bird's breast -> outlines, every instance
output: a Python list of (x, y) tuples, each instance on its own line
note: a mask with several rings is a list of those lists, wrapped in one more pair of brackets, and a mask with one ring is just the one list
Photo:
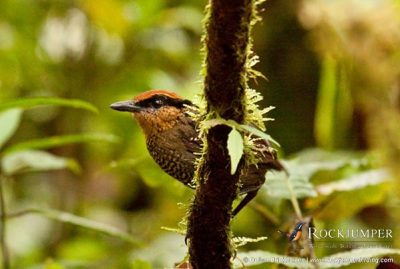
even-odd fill
[(160, 135), (148, 137), (146, 144), (148, 150), (150, 154), (154, 160), (166, 173), (180, 181), (186, 185), (190, 185), (192, 181), (194, 172), (194, 164), (195, 158), (194, 154), (188, 152), (180, 142), (181, 141), (176, 141), (175, 146), (173, 142), (175, 140), (167, 137), (170, 134), (158, 134)]

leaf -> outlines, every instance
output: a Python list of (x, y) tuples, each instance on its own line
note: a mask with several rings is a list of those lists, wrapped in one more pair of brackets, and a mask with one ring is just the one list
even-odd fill
[(98, 133), (84, 133), (82, 134), (56, 136), (40, 139), (36, 139), (25, 142), (20, 143), (9, 147), (5, 150), (5, 154), (10, 154), (8, 153), (29, 149), (47, 149), (66, 145), (76, 143), (99, 142), (117, 143), (118, 139), (116, 136), (110, 134)]
[(349, 134), (349, 130), (351, 129), (353, 116), (353, 106), (351, 94), (349, 75), (351, 72), (351, 67), (343, 61), (339, 61), (327, 53), (323, 58), (320, 76), (320, 83), (318, 91), (316, 111), (315, 114), (315, 127), (314, 131), (317, 144), (326, 148), (333, 148), (345, 145), (346, 138)]
[[(268, 196), (280, 199), (291, 199), (292, 196), (288, 187), (286, 183), (285, 174), (280, 172), (278, 175), (273, 175), (271, 174), (267, 176), (267, 181), (264, 188)], [(292, 177), (290, 176), (288, 180), (290, 185), (291, 183), (296, 198), (315, 197), (317, 196), (317, 194), (312, 183), (309, 182), (306, 178), (302, 177)]]
[(334, 141), (335, 128), (334, 124), (335, 116), (335, 111), (336, 97), (338, 90), (338, 65), (336, 60), (329, 56), (325, 56), (322, 67), (321, 74), (316, 111), (315, 122), (315, 136), (319, 146), (323, 146), (327, 148), (333, 148), (335, 139)]
[(340, 168), (340, 166), (348, 165), (357, 166), (368, 164), (368, 159), (364, 154), (359, 152), (345, 151), (328, 151), (318, 148), (307, 148), (295, 154), (295, 159), (300, 163), (313, 163), (326, 166), (331, 170), (336, 168), (335, 167), (330, 168), (332, 165), (338, 166), (337, 168)]
[[(94, 262), (101, 259), (109, 253), (109, 248), (108, 250), (107, 245), (104, 241), (94, 240), (90, 237), (78, 236), (80, 237), (75, 237), (62, 244), (57, 250), (57, 257), (63, 261), (69, 260), (70, 261), (90, 261)], [(71, 268), (69, 265), (67, 268)], [(64, 264), (67, 266), (67, 264), (63, 263)]]
[(142, 260), (138, 259), (136, 260), (134, 260), (130, 268), (131, 269), (152, 269), (152, 268), (151, 264), (147, 261)]
[(147, 261), (155, 265), (156, 269), (162, 268), (166, 268), (161, 265), (172, 265), (182, 260), (182, 258), (186, 256), (187, 252), (187, 247), (184, 243), (184, 236), (179, 235), (175, 233), (162, 233), (151, 241), (145, 248), (133, 251), (131, 257), (134, 259), (138, 259)]
[(314, 265), (307, 261), (307, 259), (298, 257), (292, 257), (278, 254), (266, 251), (251, 251), (249, 252), (238, 252), (238, 257), (234, 262), (234, 268), (243, 268), (243, 264), (239, 261), (242, 261), (245, 266), (252, 266), (261, 264), (266, 263), (281, 264), (290, 267), (294, 268), (313, 269)]
[[(218, 119), (214, 119), (208, 120), (202, 123), (202, 127), (205, 129), (209, 129), (217, 125), (226, 125), (234, 129), (246, 131), (259, 137), (271, 142), (280, 147), (280, 144), (269, 135), (258, 129), (249, 125), (242, 125), (232, 120), (227, 120), (219, 118)], [(267, 107), (268, 111), (272, 109)]]
[[(338, 153), (332, 153), (315, 149), (311, 150), (306, 150), (300, 153), (295, 159), (286, 161), (282, 160), (281, 162), (287, 170), (289, 175), (289, 184), (291, 184), (296, 198), (316, 197), (317, 193), (313, 185), (310, 181), (311, 177), (317, 172), (322, 171), (331, 171), (339, 169), (348, 165), (356, 166), (360, 166), (365, 162), (364, 158), (357, 158), (353, 155)], [(285, 181), (286, 174), (283, 172), (276, 172), (267, 174), (267, 179), (262, 189), (267, 192), (267, 195), (271, 197), (287, 199), (291, 199), (291, 193)]]
[(19, 125), (21, 119), (22, 111), (21, 109), (11, 109), (6, 111), (0, 112), (0, 130), (1, 128), (0, 135), (0, 148), (10, 139), (15, 132)]
[(208, 120), (202, 122), (202, 127), (205, 129), (209, 129), (218, 125), (226, 125), (231, 126), (228, 122), (227, 120), (220, 118), (216, 119), (212, 119)]
[(280, 144), (269, 135), (261, 131), (254, 127), (247, 125), (240, 125), (241, 128), (257, 136), (273, 143), (279, 147), (280, 147)]
[(90, 103), (81, 100), (75, 99), (70, 99), (51, 97), (34, 97), (32, 98), (21, 98), (4, 102), (0, 104), (0, 111), (5, 109), (14, 108), (22, 108), (26, 109), (38, 106), (54, 105), (59, 106), (63, 106), (81, 109), (87, 110), (93, 112), (98, 113), (98, 109)]
[(280, 199), (292, 199), (292, 195), (291, 191), (287, 185), (290, 184), (296, 198), (312, 197), (316, 197), (317, 194), (312, 183), (309, 182), (311, 175), (317, 170), (305, 167), (308, 165), (298, 165), (296, 161), (281, 161), (284, 166), (288, 171), (289, 175), (287, 180), (286, 178), (287, 176), (285, 172), (275, 172), (267, 174), (266, 178), (266, 182), (261, 189), (266, 192), (268, 196)]
[(318, 193), (322, 195), (329, 195), (336, 191), (350, 191), (359, 189), (363, 188), (367, 186), (376, 185), (386, 182), (390, 180), (390, 176), (388, 172), (384, 169), (374, 169), (376, 170), (371, 170), (359, 173), (343, 179), (328, 183), (320, 185), (316, 187)]
[(72, 159), (65, 158), (56, 156), (45, 151), (41, 151), (27, 150), (6, 155), (2, 158), (1, 163), (2, 169), (6, 175), (14, 175), (14, 174), (32, 171), (44, 171), (62, 169), (68, 168), (74, 172), (78, 173), (80, 169), (78, 164)]
[(231, 162), (231, 174), (233, 175), (236, 171), (241, 158), (242, 158), (243, 152), (244, 152), (243, 139), (240, 133), (234, 128), (233, 127), (230, 133), (229, 132), (227, 143), (227, 147)]
[(72, 268), (76, 269), (87, 268), (92, 268), (93, 266), (93, 262), (81, 260), (76, 260), (78, 259), (72, 260), (64, 259), (55, 261), (50, 258), (45, 261), (44, 266), (34, 265), (28, 268), (31, 269), (68, 269)]
[(144, 158), (138, 162), (134, 165), (135, 168), (135, 172), (138, 172), (141, 178), (148, 186), (154, 187), (159, 186), (164, 183), (169, 181), (171, 177), (167, 174), (156, 164), (154, 162), (150, 157), (146, 157), (148, 158)]
[(338, 221), (342, 219), (349, 218), (353, 216), (362, 209), (369, 206), (377, 205), (383, 202), (387, 196), (387, 194), (394, 188), (389, 184), (386, 183), (373, 186), (367, 186), (362, 189), (342, 192), (337, 192), (328, 197), (324, 196), (320, 196), (316, 199), (308, 201), (308, 206), (312, 208), (318, 208), (322, 203), (324, 206), (320, 208), (318, 213), (314, 213), (318, 219), (328, 221)]
[(59, 263), (58, 263), (51, 259), (47, 259), (44, 266), (44, 269), (64, 269), (65, 267)]
[[(364, 248), (354, 249), (349, 251), (337, 253), (329, 256), (324, 257), (320, 259), (319, 267), (320, 269), (337, 268), (349, 265), (353, 263), (364, 263), (370, 259), (378, 256), (395, 255), (400, 255), (400, 249), (384, 248), (377, 247), (375, 248)], [(373, 262), (377, 265), (378, 260)]]
[(128, 169), (135, 168), (140, 162), (145, 161), (145, 158), (147, 157), (139, 157), (137, 158), (125, 158), (117, 160), (112, 161), (108, 166), (107, 168), (110, 169)]
[(119, 229), (109, 225), (78, 216), (70, 213), (56, 210), (35, 207), (13, 213), (10, 213), (6, 216), (9, 218), (21, 217), (27, 214), (38, 214), (43, 216), (57, 221), (74, 225), (87, 229), (99, 232), (103, 234), (117, 238), (128, 242), (134, 245), (139, 246), (143, 245), (139, 241), (134, 239), (131, 235)]

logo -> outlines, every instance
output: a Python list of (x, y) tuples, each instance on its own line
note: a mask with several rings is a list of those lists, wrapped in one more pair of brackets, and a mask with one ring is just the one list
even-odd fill
[(310, 239), (388, 239), (392, 238), (392, 230), (390, 229), (332, 229), (317, 229), (314, 227), (309, 227), (308, 235)]
[(393, 238), (393, 231), (390, 229), (348, 229), (344, 228), (334, 229), (320, 229), (313, 227), (309, 227), (307, 231), (308, 235), (307, 237), (312, 243), (312, 247), (324, 248), (328, 248), (335, 249), (333, 248), (348, 249), (362, 248), (381, 247), (392, 247), (391, 245)]
[(393, 229), (362, 229), (340, 228), (320, 229), (308, 224), (304, 221), (300, 221), (295, 224), (294, 229), (289, 232), (285, 232), (278, 230), (278, 232), (290, 242), (293, 243), (298, 242), (302, 237), (305, 241), (300, 245), (307, 244), (312, 248), (318, 247), (331, 248), (346, 248), (348, 249), (365, 247), (393, 247), (391, 246), (393, 239)]

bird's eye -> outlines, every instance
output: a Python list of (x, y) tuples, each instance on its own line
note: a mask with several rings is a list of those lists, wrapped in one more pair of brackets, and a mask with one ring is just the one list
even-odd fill
[(154, 107), (158, 108), (162, 106), (163, 104), (162, 100), (158, 99), (155, 99), (153, 103)]

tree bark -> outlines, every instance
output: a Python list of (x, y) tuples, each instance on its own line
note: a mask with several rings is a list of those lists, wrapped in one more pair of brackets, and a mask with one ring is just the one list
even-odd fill
[[(231, 260), (232, 252), (230, 242), (230, 224), (232, 204), (237, 195), (238, 172), (233, 175), (230, 174), (230, 160), (227, 148), (227, 138), (231, 128), (224, 125), (217, 125), (209, 130), (206, 138), (207, 142), (207, 151), (201, 164), (198, 184), (188, 220), (188, 226), (187, 237), (190, 241), (189, 250), (191, 265), (196, 269), (204, 268), (208, 269), (231, 268)], [(245, 67), (248, 51), (250, 21), (252, 17), (253, 5), (252, 0), (210, 0), (206, 25), (206, 34), (204, 39), (206, 56), (205, 63), (206, 71), (204, 85), (205, 96), (208, 104), (208, 113), (215, 113), (225, 119), (230, 119), (243, 123), (244, 113), (243, 98), (246, 85), (246, 74)], [(241, 170), (239, 165), (237, 171)]]

